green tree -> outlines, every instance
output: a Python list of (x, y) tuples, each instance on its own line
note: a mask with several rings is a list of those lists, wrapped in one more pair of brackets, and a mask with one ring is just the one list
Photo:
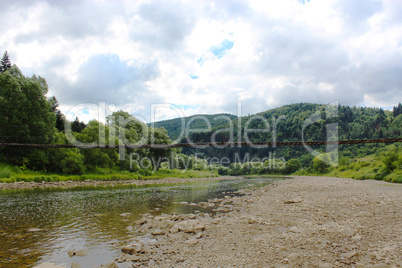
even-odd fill
[(59, 109), (58, 110), (59, 105), (58, 101), (55, 96), (51, 96), (48, 100), (51, 106), (53, 112), (55, 113), (56, 117), (56, 125), (55, 125), (57, 129), (58, 130), (62, 132), (64, 132), (64, 131), (66, 120), (65, 116), (62, 113)]
[(399, 159), (397, 146), (390, 150), (392, 151), (387, 152), (385, 156), (383, 157), (382, 161), (385, 165), (385, 169), (387, 173), (392, 173), (397, 167), (398, 169), (398, 161)]
[(84, 122), (80, 122), (77, 116), (74, 121), (71, 124), (71, 130), (74, 132), (79, 133), (83, 131), (85, 129), (86, 125)]
[[(149, 157), (150, 157), (152, 161), (152, 165), (155, 170), (158, 170), (162, 162), (166, 161), (170, 162), (171, 155), (172, 149), (164, 148), (151, 148), (149, 152)], [(148, 145), (149, 144), (153, 146), (156, 145), (168, 144), (172, 142), (171, 141), (168, 135), (166, 130), (163, 128), (150, 128), (149, 133)]]
[(313, 160), (313, 170), (314, 170), (320, 173), (324, 173), (327, 172), (330, 165), (327, 163), (329, 163), (329, 159), (326, 154), (325, 156), (321, 157), (321, 159), (320, 159), (316, 157)]
[(0, 72), (2, 73), (9, 69), (11, 69), (12, 65), (11, 67), (11, 62), (8, 55), (7, 51), (5, 51), (5, 54), (4, 52), (3, 57), (1, 61)]
[[(34, 143), (41, 143), (48, 144), (52, 142), (55, 134), (55, 115), (49, 102), (46, 97), (48, 90), (48, 86), (45, 79), (34, 75), (32, 78), (25, 77), (17, 67), (14, 66), (0, 74), (0, 136), (3, 142)], [(48, 163), (47, 157), (42, 149), (30, 148), (15, 148), (5, 147), (1, 151), (7, 162), (18, 164), (22, 162), (23, 157), (30, 160), (31, 167), (39, 169), (45, 168)]]
[[(110, 168), (114, 166), (118, 161), (118, 155), (116, 149), (106, 149), (97, 148), (93, 149), (81, 149), (81, 153), (84, 155), (85, 159), (84, 164), (89, 168), (95, 168), (99, 167), (104, 168)], [(109, 128), (96, 120), (91, 120), (85, 128), (81, 133), (76, 133), (76, 138), (80, 141), (86, 143), (102, 144), (109, 145)], [(99, 134), (105, 134), (103, 135)]]

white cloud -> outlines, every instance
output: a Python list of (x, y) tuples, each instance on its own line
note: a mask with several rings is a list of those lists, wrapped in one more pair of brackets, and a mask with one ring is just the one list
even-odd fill
[[(172, 103), (186, 108), (184, 114), (228, 112), (236, 113), (238, 100), (242, 102), (244, 114), (258, 112), (285, 104), (300, 102), (329, 103), (337, 99), (342, 104), (390, 107), (402, 100), (401, 80), (402, 64), (402, 22), (400, 15), (402, 4), (398, 1), (320, 1), (316, 0), (304, 1), (291, 0), (277, 1), (159, 1), (155, 0), (133, 1), (37, 1), (15, 1), (11, 4), (0, 3), (0, 49), (8, 51), (13, 61), (28, 75), (35, 73), (46, 78), (50, 87), (50, 93), (55, 95), (65, 110), (79, 103), (105, 101), (149, 119), (151, 103)], [(159, 115), (161, 119), (175, 115), (171, 110)], [(223, 45), (227, 48), (221, 52), (212, 49)], [(88, 120), (93, 113), (79, 115)]]

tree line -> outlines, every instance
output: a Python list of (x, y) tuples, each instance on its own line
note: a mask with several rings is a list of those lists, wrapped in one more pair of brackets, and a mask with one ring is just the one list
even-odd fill
[[(248, 147), (161, 149), (157, 150), (147, 149), (126, 149), (123, 153), (117, 149), (100, 149), (67, 148), (61, 149), (18, 148), (0, 147), (0, 161), (30, 169), (69, 174), (82, 174), (102, 168), (148, 173), (159, 168), (162, 164), (167, 167), (204, 169), (214, 167), (222, 174), (238, 175), (245, 174), (263, 174), (276, 173), (289, 174), (301, 169), (308, 171), (323, 173), (330, 169), (326, 162), (333, 160), (322, 161), (309, 154), (303, 146), (258, 148)], [(16, 65), (12, 65), (6, 51), (1, 61), (0, 71), (0, 132), (1, 142), (56, 144), (71, 144), (66, 132), (70, 131), (73, 138), (80, 142), (110, 144), (134, 144), (140, 142), (147, 144), (155, 143), (166, 144), (177, 138), (181, 124), (181, 118), (157, 122), (154, 126), (145, 124), (124, 111), (117, 111), (107, 117), (105, 125), (95, 120), (85, 123), (76, 118), (71, 123), (60, 110), (56, 97), (47, 97), (48, 85), (45, 79), (39, 76), (25, 77)], [(191, 133), (190, 140), (195, 143), (208, 142), (218, 132), (217, 141), (229, 141), (231, 133), (226, 129), (233, 125), (233, 139), (245, 141), (246, 136), (252, 142), (285, 141), (316, 140), (326, 140), (328, 135), (338, 135), (338, 140), (387, 138), (400, 138), (402, 133), (402, 107), (400, 102), (391, 112), (378, 108), (356, 107), (341, 105), (336, 106), (336, 116), (330, 116), (325, 105), (306, 103), (299, 103), (284, 106), (266, 111), (253, 116), (237, 117), (233, 115), (224, 115), (227, 119), (213, 120), (213, 115), (206, 116), (213, 122), (211, 130)], [(340, 159), (345, 164), (356, 158), (375, 153), (383, 148), (384, 144), (362, 144), (360, 145), (340, 145), (337, 155), (333, 154), (328, 157)], [(130, 162), (130, 156), (134, 154), (142, 159), (163, 159), (163, 162), (151, 161), (148, 168)], [(227, 157), (230, 161), (225, 164), (209, 164), (206, 159)], [(271, 122), (275, 120), (275, 130), (272, 123), (269, 131), (247, 133), (246, 129), (265, 129), (267, 121)], [(277, 158), (269, 162), (251, 163), (247, 159), (263, 159), (272, 154)], [(206, 129), (205, 120), (194, 120), (191, 128)], [(315, 114), (320, 115), (320, 119), (303, 128), (304, 124)], [(337, 123), (337, 128), (328, 133), (327, 126), (332, 123)], [(324, 146), (312, 146), (312, 149), (324, 152)], [(400, 161), (393, 156), (387, 163), (394, 163)], [(235, 164), (235, 157), (244, 161)], [(100, 137), (100, 131), (106, 135)], [(398, 164), (391, 164), (395, 167), (399, 168)]]
[[(101, 143), (108, 145), (110, 141), (117, 145), (127, 143), (134, 144), (142, 137), (145, 129), (145, 144), (152, 142), (163, 144), (172, 142), (163, 128), (155, 128), (149, 127), (124, 111), (118, 111), (108, 116), (106, 124), (93, 120), (86, 124), (82, 122), (77, 118), (71, 122), (67, 121), (65, 115), (58, 109), (59, 105), (56, 97), (47, 98), (48, 85), (45, 79), (39, 76), (25, 77), (16, 65), (12, 66), (6, 51), (1, 62), (0, 85), (0, 135), (2, 143), (28, 143), (51, 144), (68, 144), (72, 142), (67, 138), (65, 126), (69, 126), (72, 136), (78, 141), (88, 143), (92, 142), (97, 144)], [(4, 146), (0, 148), (0, 161), (19, 166), (25, 169), (37, 170), (69, 174), (83, 174), (98, 168), (105, 168), (126, 170), (130, 169), (130, 153), (135, 153), (143, 158), (150, 158), (166, 157), (180, 153), (175, 149), (162, 149), (158, 150), (142, 149), (126, 149), (124, 157), (119, 156), (117, 149), (99, 149), (65, 148), (61, 149), (43, 148), (24, 148)], [(149, 168), (158, 169), (161, 163), (155, 163)], [(100, 129), (105, 133), (105, 137), (99, 137)], [(134, 166), (131, 171), (138, 171), (140, 167)]]

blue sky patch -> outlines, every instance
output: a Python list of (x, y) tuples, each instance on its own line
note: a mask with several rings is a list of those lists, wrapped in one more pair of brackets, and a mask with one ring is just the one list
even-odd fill
[(226, 39), (224, 40), (223, 40), (219, 46), (215, 46), (210, 48), (210, 51), (219, 59), (223, 57), (226, 53), (228, 50), (232, 49), (233, 45), (234, 45), (234, 41), (230, 41)]
[(310, 2), (310, 0), (297, 0), (304, 5), (305, 5), (305, 4)]
[(193, 79), (197, 79), (200, 77), (196, 75), (190, 75), (190, 78)]
[(197, 63), (201, 66), (204, 64), (205, 60), (205, 58), (201, 57), (199, 57), (197, 61)]

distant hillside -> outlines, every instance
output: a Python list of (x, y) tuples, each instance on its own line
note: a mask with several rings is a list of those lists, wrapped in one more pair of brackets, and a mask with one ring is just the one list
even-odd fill
[[(211, 124), (211, 131), (204, 131), (190, 134), (191, 142), (210, 142), (215, 133), (219, 130), (219, 135), (214, 135), (219, 142), (223, 134), (228, 142), (232, 133), (234, 141), (240, 141), (264, 142), (276, 140), (281, 141), (302, 141), (302, 126), (306, 126), (303, 132), (305, 140), (327, 140), (327, 126), (336, 123), (338, 128), (332, 131), (332, 136), (338, 135), (339, 140), (371, 139), (382, 138), (400, 138), (402, 134), (402, 107), (397, 105), (392, 112), (378, 108), (340, 106), (332, 106), (332, 116), (328, 111), (328, 106), (320, 104), (304, 103), (297, 103), (283, 106), (253, 115), (241, 117), (241, 126), (238, 126), (238, 118), (233, 115), (223, 114), (211, 115), (204, 115)], [(283, 157), (287, 160), (293, 158), (299, 160), (304, 168), (312, 163), (313, 156), (302, 146), (291, 146), (272, 148), (254, 148), (246, 146), (239, 148), (185, 148), (181, 149), (184, 154), (189, 155), (197, 153), (206, 158), (219, 157), (228, 157), (232, 159), (237, 156), (243, 159), (246, 156), (263, 158), (273, 153), (278, 157)], [(364, 144), (360, 145), (339, 145), (339, 157), (358, 157), (374, 153), (385, 144)], [(154, 123), (156, 127), (163, 127), (167, 129), (170, 137), (174, 140), (179, 136), (181, 129), (181, 119), (173, 119)], [(206, 129), (206, 123), (202, 120), (197, 119), (189, 125), (191, 129)], [(232, 117), (232, 122), (223, 119), (213, 120), (221, 115)], [(263, 132), (257, 131), (246, 133), (245, 128), (267, 130)], [(325, 146), (311, 146), (312, 149), (325, 150)], [(191, 120), (192, 116), (185, 118), (186, 125)], [(229, 133), (230, 125), (233, 125), (233, 132)], [(319, 118), (314, 122), (312, 122), (314, 115)], [(242, 137), (237, 137), (240, 132)], [(183, 143), (188, 142), (184, 138)]]
[[(229, 121), (223, 117), (229, 118), (231, 120), (237, 119), (237, 116), (230, 114), (223, 113), (221, 114), (208, 115), (202, 114), (190, 116), (184, 118), (184, 125), (181, 118), (177, 118), (168, 120), (159, 121), (154, 123), (154, 127), (159, 128), (163, 127), (167, 130), (169, 137), (173, 140), (177, 139), (180, 135), (183, 128), (187, 127), (190, 129), (207, 129), (208, 126), (206, 122), (207, 120), (210, 124), (212, 129), (223, 125)], [(150, 122), (149, 126), (153, 125)], [(205, 120), (200, 118), (205, 118)]]

